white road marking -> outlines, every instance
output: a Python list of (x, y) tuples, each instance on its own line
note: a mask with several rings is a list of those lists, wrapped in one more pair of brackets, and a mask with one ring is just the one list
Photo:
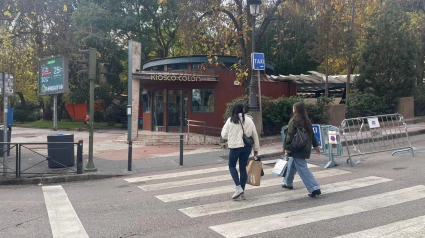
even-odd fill
[[(138, 186), (138, 188), (143, 189), (141, 190), (148, 191), (166, 189), (172, 188), (179, 187), (194, 185), (210, 183), (222, 181), (231, 180), (231, 178), (230, 174), (225, 174), (223, 175), (208, 177), (199, 178), (187, 180), (169, 182), (163, 183), (153, 184)], [(273, 167), (268, 169), (264, 169), (264, 174), (270, 173), (273, 171)]]
[[(229, 170), (228, 166), (224, 166), (220, 167), (213, 168), (194, 170), (181, 172), (171, 173), (162, 174), (147, 176), (140, 177), (136, 177), (125, 179), (124, 180), (130, 183), (141, 182), (156, 180), (172, 178), (202, 174), (217, 172), (227, 171)], [(272, 160), (261, 161), (264, 165), (276, 163), (276, 159)], [(318, 167), (317, 165), (309, 164), (308, 163), (308, 167), (311, 168)]]
[(72, 205), (69, 200), (67, 195), (62, 186), (44, 186), (42, 188), (51, 227), (53, 238), (63, 238), (67, 237), (72, 238), (87, 238), (89, 237), (85, 230)]
[[(252, 197), (247, 197), (248, 200), (235, 202), (236, 201), (228, 201), (197, 206), (184, 208), (179, 210), (190, 217), (198, 217), (228, 212), (266, 205), (274, 204), (306, 197), (306, 190), (303, 188), (298, 190), (288, 191)], [(359, 179), (329, 184), (321, 186), (322, 193), (326, 193), (327, 194), (374, 185), (390, 181), (392, 180), (373, 176), (369, 177), (361, 178)]]
[(212, 226), (210, 228), (220, 234), (227, 238), (235, 238), (258, 234), (306, 224), (330, 219), (369, 211), (417, 200), (425, 198), (425, 186), (423, 185), (416, 186), (375, 195), (333, 204), (298, 210), (290, 212), (267, 216), (220, 225)]
[[(204, 197), (221, 194), (234, 192), (234, 187), (228, 185), (226, 186), (212, 187), (204, 189), (195, 190), (175, 193), (161, 195), (155, 196), (164, 202), (169, 202)], [(262, 180), (260, 186), (253, 186), (247, 185), (247, 191), (254, 189), (257, 189), (266, 187), (282, 185), (283, 178), (279, 177), (274, 178), (265, 180)], [(314, 175), (317, 178), (321, 178), (340, 175), (347, 174), (351, 172), (335, 169), (322, 170), (324, 171), (315, 172)], [(297, 176), (294, 180), (294, 182), (298, 182), (302, 180)]]
[(425, 216), (420, 216), (422, 217), (418, 217), (378, 227), (362, 231), (341, 236), (335, 237), (336, 238), (399, 238), (403, 237), (416, 238), (423, 238), (425, 233)]

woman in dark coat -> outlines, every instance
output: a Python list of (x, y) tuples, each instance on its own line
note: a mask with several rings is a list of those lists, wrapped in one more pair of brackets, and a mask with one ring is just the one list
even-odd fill
[[(285, 136), (284, 147), (285, 156), (289, 156), (288, 165), (286, 173), (282, 187), (288, 189), (293, 189), (293, 184), (294, 176), (298, 170), (298, 172), (309, 193), (308, 196), (315, 197), (321, 194), (320, 188), (315, 178), (307, 166), (306, 159), (310, 159), (311, 149), (312, 145), (318, 154), (320, 154), (320, 147), (318, 147), (318, 143), (316, 138), (314, 135), (311, 122), (307, 115), (305, 104), (301, 102), (299, 103), (295, 103), (293, 107), (293, 116), (289, 122), (287, 131)], [(308, 132), (307, 143), (304, 147), (295, 151), (291, 151), (291, 144), (297, 131), (297, 128), (304, 128)]]

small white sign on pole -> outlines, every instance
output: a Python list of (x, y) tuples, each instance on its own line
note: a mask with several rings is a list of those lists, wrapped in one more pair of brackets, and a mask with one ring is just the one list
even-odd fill
[(328, 131), (329, 141), (330, 144), (338, 144), (337, 139), (337, 132), (335, 131)]
[(379, 121), (377, 117), (369, 117), (371, 118), (367, 118), (369, 126), (369, 128), (379, 128), (380, 126)]

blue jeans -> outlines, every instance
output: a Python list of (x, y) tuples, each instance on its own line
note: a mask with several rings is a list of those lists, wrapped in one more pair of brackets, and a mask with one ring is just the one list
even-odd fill
[[(249, 156), (251, 154), (252, 148), (251, 146), (244, 146), (246, 147), (235, 148), (231, 148), (229, 154), (229, 167), (230, 173), (236, 186), (242, 185), (241, 186), (245, 191), (245, 186), (247, 179), (247, 173), (246, 168)], [(239, 158), (239, 162), (240, 180), (239, 177), (238, 172), (236, 168), (236, 164), (238, 160)]]
[(288, 186), (293, 186), (293, 183), (294, 177), (297, 171), (299, 172), (299, 175), (303, 182), (309, 193), (311, 193), (315, 190), (321, 189), (320, 188), (315, 178), (307, 166), (306, 160), (305, 159), (289, 157), (286, 174), (284, 178), (284, 184)]

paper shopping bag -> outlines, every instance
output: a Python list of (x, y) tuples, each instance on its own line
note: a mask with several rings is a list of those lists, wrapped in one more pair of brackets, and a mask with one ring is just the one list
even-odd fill
[(272, 170), (273, 175), (280, 177), (283, 177), (287, 166), (288, 161), (285, 159), (278, 159), (278, 160), (275, 165), (273, 171)]
[(248, 173), (247, 183), (254, 186), (260, 186), (261, 175), (262, 167), (262, 163), (261, 161), (251, 160), (248, 165), (247, 168), (247, 175)]

